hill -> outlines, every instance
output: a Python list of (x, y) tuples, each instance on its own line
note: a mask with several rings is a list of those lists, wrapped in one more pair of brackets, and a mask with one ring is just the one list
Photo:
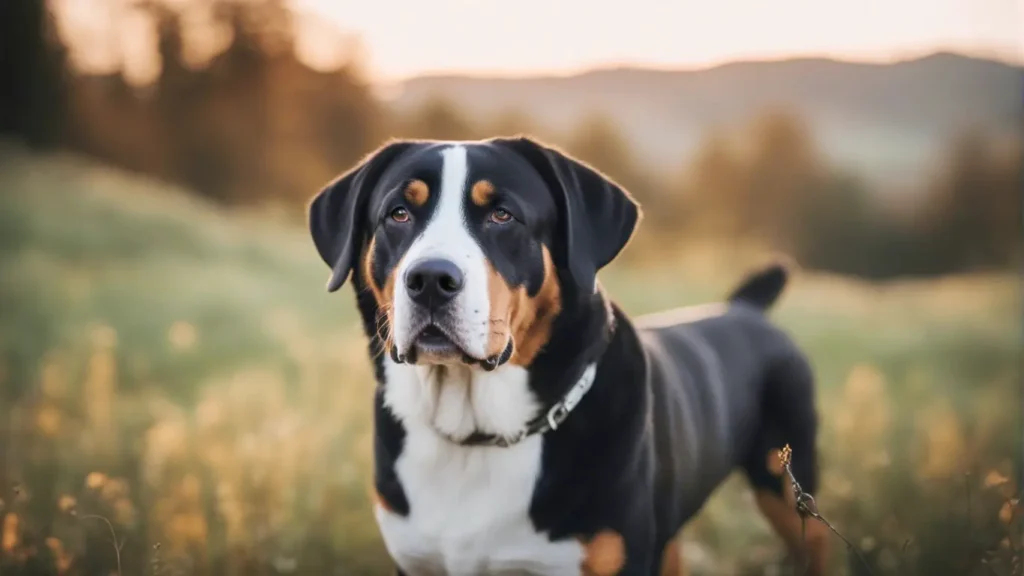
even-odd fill
[(459, 76), (431, 76), (414, 78), (398, 85), (392, 104), (399, 111), (409, 110), (436, 96), (452, 100), (458, 108), (478, 118), (517, 108), (528, 112), (540, 122), (557, 130), (569, 129), (591, 112), (604, 112), (615, 118), (638, 153), (661, 167), (675, 168), (692, 152), (706, 131), (744, 122), (765, 108), (780, 106), (802, 113), (827, 153), (840, 163), (867, 168), (873, 177), (895, 178), (922, 167), (954, 131), (968, 125), (1004, 132), (1019, 130), (1022, 70), (1018, 65), (940, 52), (926, 57), (889, 64), (874, 64), (810, 58), (765, 62), (737, 62), (702, 70), (676, 71), (627, 68), (599, 70), (563, 77), (482, 78)]

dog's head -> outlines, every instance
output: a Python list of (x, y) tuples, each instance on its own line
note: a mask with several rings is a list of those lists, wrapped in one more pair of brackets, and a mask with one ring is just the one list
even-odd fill
[(626, 191), (594, 169), (530, 138), (518, 137), (469, 142), (395, 141), (382, 147), (326, 187), (314, 198), (309, 209), (310, 228), (317, 250), (333, 271), (327, 289), (335, 292), (353, 272), (360, 288), (372, 291), (386, 347), (395, 361), (424, 364), (468, 363), (491, 369), (504, 362), (528, 365), (550, 337), (551, 325), (566, 300), (595, 293), (596, 273), (620, 252), (636, 229), (640, 209)]

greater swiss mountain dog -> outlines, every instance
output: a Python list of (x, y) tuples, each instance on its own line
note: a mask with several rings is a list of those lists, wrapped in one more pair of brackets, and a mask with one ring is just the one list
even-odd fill
[(794, 553), (819, 575), (825, 567), (825, 534), (811, 521), (805, 534), (771, 455), (784, 444), (792, 446), (794, 475), (807, 493), (814, 493), (816, 420), (812, 371), (799, 349), (763, 315), (785, 285), (786, 269), (776, 265), (750, 277), (725, 303), (670, 312), (632, 322), (606, 295), (595, 277), (628, 243), (641, 216), (639, 206), (625, 190), (593, 168), (529, 137), (462, 142), (398, 140), (388, 143), (327, 186), (310, 202), (309, 223), (316, 250), (333, 270), (327, 289), (335, 292), (351, 276), (378, 382), (374, 401), (376, 518), (385, 544), (401, 575), (539, 574), (646, 575), (682, 573), (677, 534), (730, 472), (742, 468), (755, 490), (757, 504)]

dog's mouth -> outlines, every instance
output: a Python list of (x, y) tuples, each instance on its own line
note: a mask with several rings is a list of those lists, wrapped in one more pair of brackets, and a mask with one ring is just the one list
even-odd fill
[(508, 361), (512, 355), (513, 347), (511, 339), (502, 353), (485, 359), (476, 358), (467, 352), (439, 325), (432, 323), (425, 326), (415, 337), (410, 348), (404, 353), (400, 353), (395, 346), (391, 347), (390, 353), (392, 358), (396, 363), (451, 364), (460, 363), (468, 365), (478, 365), (485, 370), (489, 371), (494, 369)]
[(393, 360), (398, 363), (451, 364), (471, 358), (444, 329), (435, 323), (427, 323), (413, 338), (407, 350), (400, 351), (393, 345), (391, 349), (391, 355)]
[(414, 341), (413, 345), (420, 354), (441, 357), (447, 357), (460, 355), (464, 353), (458, 345), (436, 325), (432, 324), (424, 328), (417, 336)]

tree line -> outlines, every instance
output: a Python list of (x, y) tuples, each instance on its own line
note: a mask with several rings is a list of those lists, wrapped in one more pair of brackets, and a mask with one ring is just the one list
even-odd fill
[(313, 191), (391, 136), (466, 139), (521, 133), (534, 134), (593, 164), (628, 188), (644, 204), (646, 220), (633, 255), (697, 241), (721, 242), (752, 241), (789, 253), (807, 267), (878, 278), (1008, 268), (1019, 262), (1022, 167), (1020, 141), (998, 141), (984, 133), (967, 131), (949, 145), (918, 194), (908, 196), (875, 189), (861, 175), (830, 164), (796, 111), (767, 110), (739, 130), (707, 134), (696, 156), (683, 160), (675, 173), (661, 173), (633, 155), (628, 141), (608, 114), (595, 113), (565, 134), (532, 123), (527, 111), (513, 110), (488, 120), (468, 117), (452, 103), (437, 98), (406, 114), (397, 113), (376, 96), (356, 54), (335, 69), (321, 72), (306, 65), (296, 56), (293, 15), (282, 0), (212, 0), (212, 24), (231, 32), (225, 49), (199, 66), (187, 59), (187, 23), (181, 10), (157, 0), (132, 5), (153, 21), (161, 70), (150, 86), (131, 86), (122, 71), (85, 75), (69, 68), (67, 49), (45, 0), (12, 0), (0, 4), (0, 134), (20, 139), (38, 149), (61, 148), (85, 153), (110, 164), (176, 182), (204, 197), (230, 205), (274, 204), (284, 206), (298, 216)]

